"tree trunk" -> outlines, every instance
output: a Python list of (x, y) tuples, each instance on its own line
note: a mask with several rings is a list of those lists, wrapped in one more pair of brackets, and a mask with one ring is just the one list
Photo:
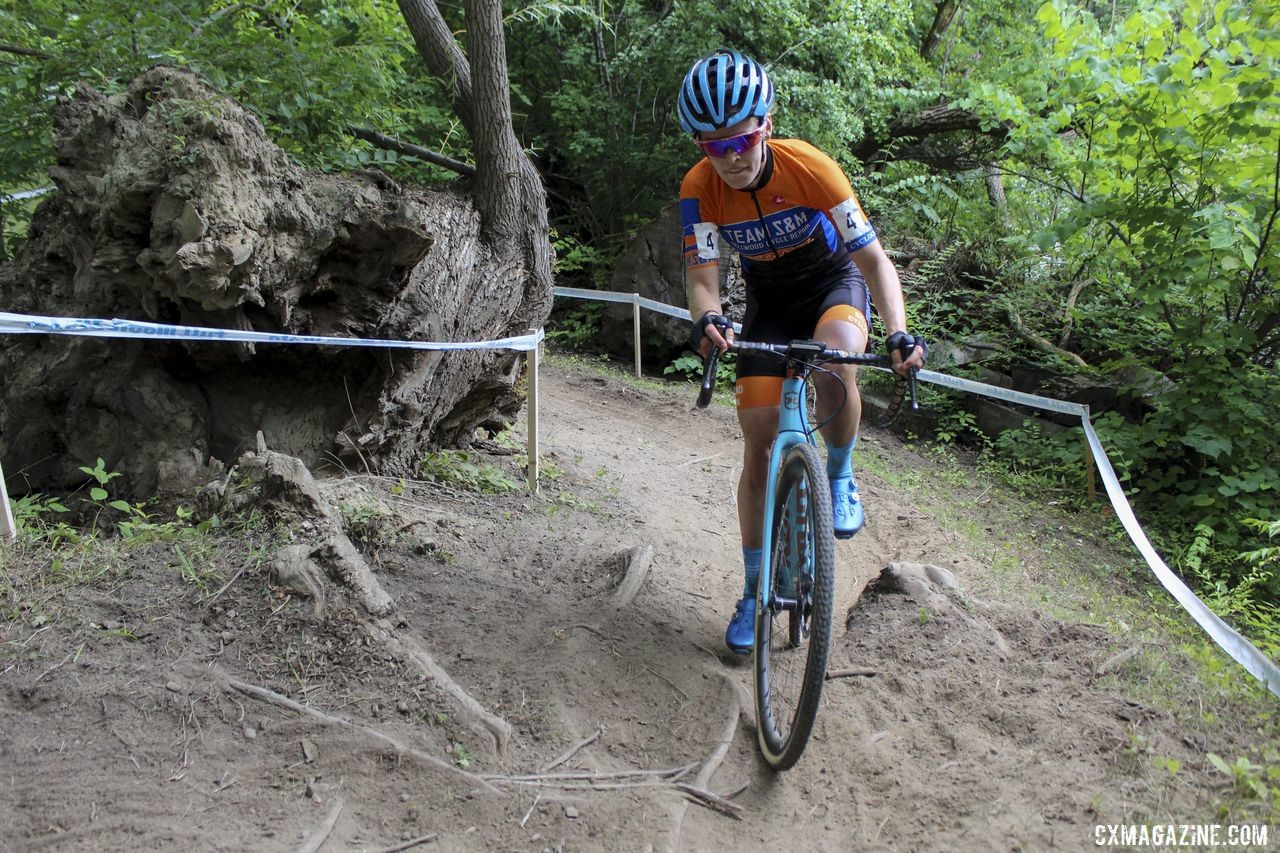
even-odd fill
[(926, 60), (930, 59), (945, 35), (960, 5), (959, 0), (940, 0), (936, 8), (935, 17), (931, 26), (920, 46), (920, 54)]
[(397, 0), (419, 51), (431, 72), (452, 82), (453, 107), (476, 145), (476, 203), (481, 212), (484, 235), (496, 250), (518, 246), (528, 267), (522, 273), (530, 279), (525, 296), (536, 299), (540, 293), (548, 310), (553, 282), (553, 263), (545, 191), (539, 175), (520, 147), (512, 123), (501, 3), (494, 0), (465, 0), (469, 62), (454, 39), (436, 4), (425, 0)]
[(995, 163), (985, 164), (986, 173), (984, 178), (989, 201), (996, 209), (1001, 221), (1006, 227), (1010, 226), (1007, 201), (1002, 173), (999, 167)]

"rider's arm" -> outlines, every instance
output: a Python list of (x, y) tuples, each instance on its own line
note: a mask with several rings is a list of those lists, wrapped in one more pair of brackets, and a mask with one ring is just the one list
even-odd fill
[[(703, 198), (707, 182), (717, 180), (709, 165), (703, 160), (686, 174), (680, 189), (680, 213), (682, 227), (686, 298), (694, 328), (691, 347), (696, 340), (700, 355), (706, 357), (712, 345), (723, 349), (727, 344), (726, 336), (714, 325), (703, 324), (698, 321), (708, 314), (719, 315), (721, 311), (719, 263), (720, 257), (720, 238), (713, 206), (705, 204)], [(728, 340), (732, 340), (732, 332), (728, 331)]]
[[(685, 283), (687, 301), (691, 318), (695, 323), (708, 313), (720, 314), (721, 308), (719, 273), (719, 265), (714, 263), (686, 268)], [(733, 337), (730, 329), (723, 336), (719, 329), (714, 324), (705, 326), (703, 331), (706, 336), (698, 354), (705, 356), (709, 351), (708, 347), (713, 345), (723, 349)]]
[[(873, 300), (885, 326), (886, 338), (897, 332), (907, 332), (907, 327), (904, 300), (901, 282), (895, 266), (877, 240), (853, 252), (851, 256), (866, 281)], [(917, 348), (904, 363), (906, 368), (922, 368), (924, 364), (924, 352)]]

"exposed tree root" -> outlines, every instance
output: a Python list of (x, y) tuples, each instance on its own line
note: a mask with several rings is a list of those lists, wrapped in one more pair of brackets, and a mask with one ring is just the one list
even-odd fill
[(327, 725), (344, 727), (358, 731), (392, 749), (397, 755), (413, 758), (440, 770), (459, 777), (475, 787), (487, 793), (499, 793), (496, 789), (483, 778), (460, 769), (448, 762), (407, 745), (392, 737), (376, 730), (295, 702), (287, 697), (266, 688), (222, 676), (224, 683), (230, 688), (245, 695), (309, 717)]
[[(736, 735), (739, 719), (744, 711), (740, 698), (738, 686), (728, 674), (721, 672), (729, 688), (729, 716), (717, 747), (703, 764), (692, 785), (681, 784), (677, 787), (683, 793), (693, 798), (695, 802), (741, 819), (735, 811), (726, 811), (723, 804), (736, 809), (736, 805), (710, 791), (709, 783), (723, 761)], [(683, 799), (671, 808), (672, 822), (667, 850), (674, 851), (679, 849), (681, 832), (690, 799)]]
[(652, 561), (654, 550), (650, 543), (632, 548), (626, 557), (626, 575), (614, 595), (614, 606), (620, 608), (628, 606), (639, 593), (647, 576)]
[(384, 622), (380, 621), (366, 626), (370, 635), (403, 662), (411, 665), (457, 701), (472, 724), (480, 726), (492, 736), (498, 755), (505, 755), (513, 730), (511, 725), (504, 719), (489, 712), (484, 707), (450, 676), (415, 639), (399, 635)]

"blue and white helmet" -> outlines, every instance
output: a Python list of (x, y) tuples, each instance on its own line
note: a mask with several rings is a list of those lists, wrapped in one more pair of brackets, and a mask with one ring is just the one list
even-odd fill
[(709, 132), (729, 127), (749, 117), (765, 118), (773, 106), (775, 94), (774, 87), (764, 67), (754, 60), (737, 51), (720, 48), (696, 61), (685, 77), (677, 98), (678, 119), (685, 132)]

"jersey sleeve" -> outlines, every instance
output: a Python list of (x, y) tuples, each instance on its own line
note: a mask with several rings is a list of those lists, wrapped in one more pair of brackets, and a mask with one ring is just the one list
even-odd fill
[(846, 248), (852, 253), (876, 241), (877, 235), (856, 196), (847, 177), (836, 162), (823, 152), (811, 147), (810, 156), (806, 158), (812, 175), (815, 197), (813, 207), (825, 212), (832, 222)]
[(695, 169), (687, 174), (681, 186), (679, 203), (683, 238), (683, 255), (685, 268), (694, 268), (718, 263), (720, 255), (719, 248), (719, 227), (706, 213), (706, 204), (701, 189), (704, 182), (699, 181)]

